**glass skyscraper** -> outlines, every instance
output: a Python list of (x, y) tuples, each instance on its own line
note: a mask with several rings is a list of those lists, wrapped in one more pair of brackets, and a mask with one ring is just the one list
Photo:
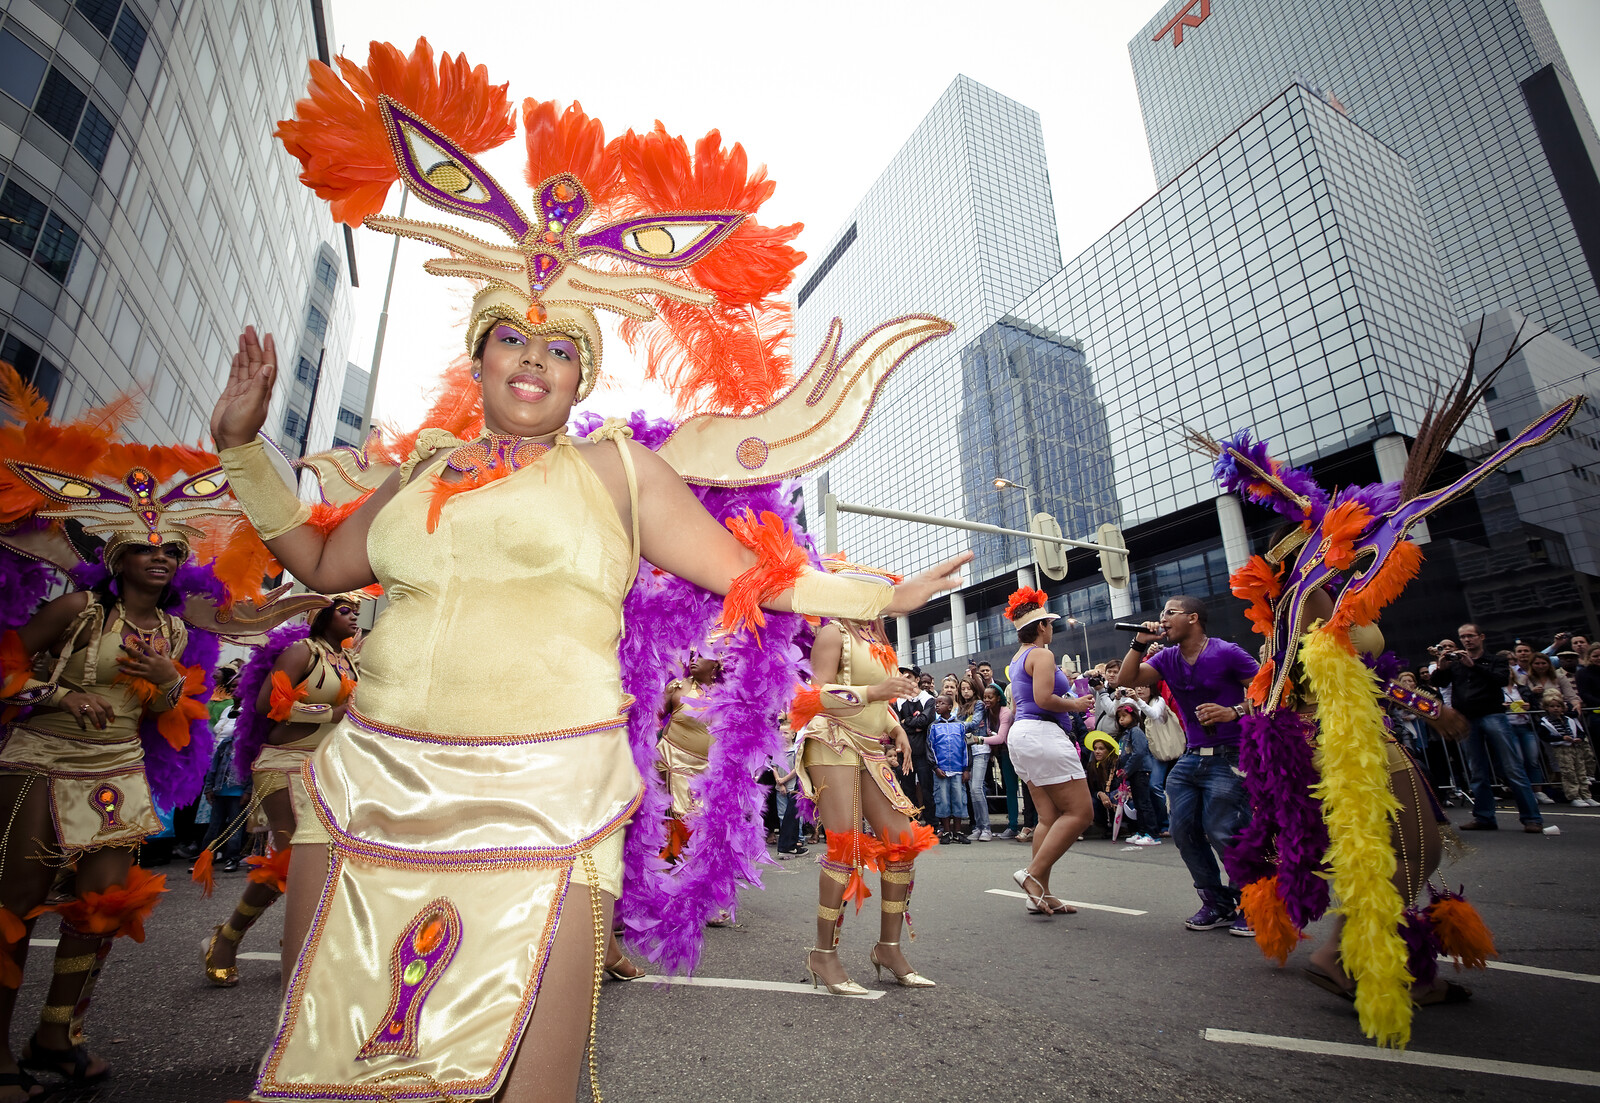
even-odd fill
[(326, 206), (296, 181), (298, 166), (271, 135), (305, 86), (308, 58), (327, 57), (331, 34), (324, 0), (190, 0), (0, 0), (0, 358), (10, 361), (51, 400), (52, 416), (64, 419), (137, 385), (146, 394), (136, 432), (144, 440), (201, 441), (240, 331), (247, 322), (276, 335), (280, 356), (280, 380), (266, 430), (292, 452), (327, 448), (333, 439), (350, 333), (350, 238), (331, 222)]
[(1591, 357), (1600, 356), (1600, 198), (1594, 159), (1600, 144), (1538, 0), (1167, 0), (1129, 45), (1157, 181), (1167, 182), (1185, 171), (1294, 79), (1317, 88), (1409, 164), (1460, 324), (1505, 307), (1527, 315)]

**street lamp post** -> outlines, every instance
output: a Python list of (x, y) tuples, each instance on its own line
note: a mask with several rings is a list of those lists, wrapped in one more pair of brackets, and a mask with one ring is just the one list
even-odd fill
[(1084, 658), (1084, 667), (1086, 668), (1091, 665), (1090, 661), (1089, 642), (1086, 622), (1079, 621), (1075, 616), (1069, 616), (1066, 622), (1069, 626), (1081, 628), (1085, 645)]
[[(1032, 530), (1034, 512), (1031, 488), (1003, 477), (998, 477), (993, 480), (993, 485), (997, 492), (1002, 492), (1009, 489), (1021, 489), (1025, 496), (1025, 508), (1027, 512), (1026, 527)], [(1042, 589), (1040, 582), (1039, 570), (1037, 564), (1030, 559), (1035, 589)]]

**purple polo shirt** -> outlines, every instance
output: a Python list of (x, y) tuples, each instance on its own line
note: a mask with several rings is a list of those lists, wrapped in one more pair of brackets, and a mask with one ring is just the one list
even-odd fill
[(1239, 706), (1245, 701), (1245, 686), (1255, 675), (1259, 665), (1245, 650), (1233, 643), (1210, 637), (1192, 665), (1184, 660), (1179, 645), (1169, 646), (1145, 661), (1161, 675), (1177, 701), (1189, 748), (1237, 744), (1242, 736), (1239, 722), (1217, 723), (1208, 733), (1196, 718), (1195, 711), (1200, 704), (1209, 703), (1227, 707)]

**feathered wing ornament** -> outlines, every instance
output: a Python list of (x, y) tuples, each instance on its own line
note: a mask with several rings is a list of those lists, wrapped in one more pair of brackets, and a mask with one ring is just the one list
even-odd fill
[[(1410, 1036), (1412, 957), (1434, 944), (1392, 883), (1395, 859), (1389, 834), (1396, 803), (1391, 793), (1380, 696), (1401, 702), (1353, 651), (1350, 628), (1373, 622), (1417, 574), (1423, 554), (1406, 536), (1420, 520), (1471, 489), (1514, 456), (1551, 438), (1569, 423), (1585, 399), (1580, 395), (1557, 405), (1458, 479), (1434, 491), (1423, 490), (1454, 435), (1495, 377), (1526, 343), (1518, 332), (1498, 365), (1475, 380), (1476, 340), (1461, 380), (1425, 415), (1401, 482), (1348, 488), (1329, 496), (1306, 472), (1280, 465), (1245, 431), (1222, 443), (1191, 429), (1189, 443), (1213, 456), (1218, 484), (1301, 523), (1299, 529), (1264, 557), (1256, 556), (1232, 578), (1233, 591), (1251, 602), (1250, 619), (1267, 641), (1268, 658), (1249, 695), (1260, 711), (1245, 724), (1241, 761), (1256, 820), (1225, 858), (1231, 875), (1245, 884), (1245, 898), (1255, 918), (1274, 932), (1265, 949), (1282, 960), (1293, 947), (1291, 932), (1315, 918), (1327, 901), (1324, 874), (1331, 880), (1347, 922), (1343, 958), (1357, 985), (1356, 1005), (1364, 1032), (1383, 1046), (1404, 1047)], [(1319, 726), (1313, 770), (1299, 717), (1288, 707), (1289, 677), (1298, 659), (1317, 703)], [(1330, 594), (1335, 612), (1326, 622), (1305, 626), (1305, 603), (1318, 589)], [(1321, 836), (1311, 825), (1319, 815), (1327, 830)]]

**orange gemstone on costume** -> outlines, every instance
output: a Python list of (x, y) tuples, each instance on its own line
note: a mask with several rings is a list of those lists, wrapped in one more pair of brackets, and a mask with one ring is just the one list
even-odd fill
[(433, 918), (423, 925), (414, 938), (414, 947), (417, 952), (425, 955), (434, 951), (444, 939), (446, 930), (443, 920), (439, 918)]
[(575, 194), (570, 186), (564, 182), (557, 184), (554, 190), (554, 197), (561, 202), (565, 202), (573, 198)]
[(399, 1022), (391, 1022), (388, 1028), (388, 1034), (397, 1035), (401, 1033), (403, 1029), (403, 1025)]
[(535, 302), (528, 309), (525, 314), (526, 318), (531, 322), (538, 324), (544, 323), (547, 319), (547, 311), (541, 303)]
[(543, 235), (543, 240), (547, 243), (554, 244), (559, 243), (560, 239), (559, 235), (551, 231), (547, 230)]

